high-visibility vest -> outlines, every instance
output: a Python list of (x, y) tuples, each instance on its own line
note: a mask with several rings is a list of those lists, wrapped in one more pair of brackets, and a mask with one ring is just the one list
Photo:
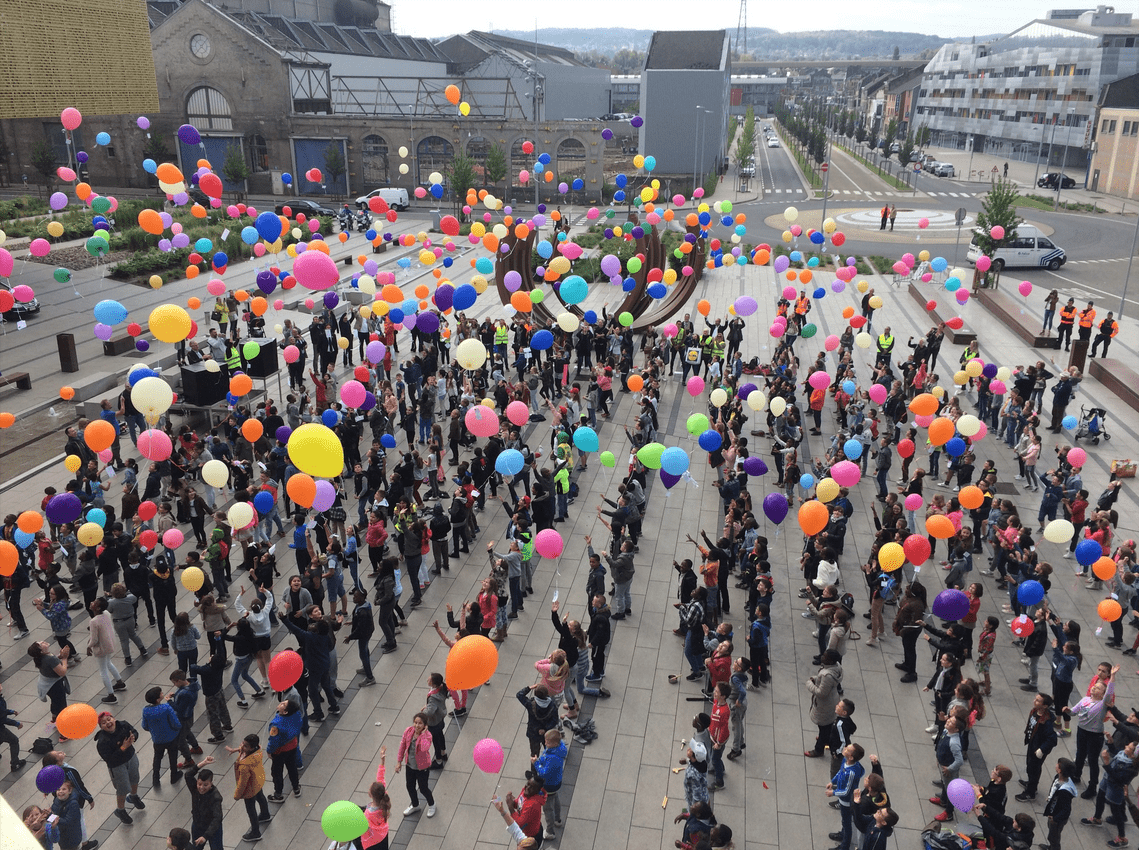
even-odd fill
[(968, 346), (963, 353), (961, 363), (967, 363), (979, 356), (979, 352)]
[(1102, 336), (1108, 336), (1113, 338), (1117, 335), (1119, 328), (1118, 323), (1111, 319), (1109, 326), (1109, 320), (1105, 319), (1099, 326), (1099, 334)]
[(888, 338), (884, 333), (878, 337), (877, 346), (880, 353), (890, 353), (894, 345), (894, 338), (891, 334)]
[(508, 328), (500, 326), (496, 328), (494, 338), (496, 346), (501, 345), (506, 345), (508, 340)]
[(711, 354), (713, 342), (713, 338), (710, 333), (701, 338), (701, 346), (705, 354), (710, 356)]
[(798, 298), (795, 305), (795, 312), (799, 315), (804, 315), (808, 312), (809, 306), (809, 301), (804, 295), (803, 297)]
[(1082, 328), (1091, 328), (1097, 312), (1093, 309), (1084, 309), (1080, 314), (1079, 326)]
[(788, 303), (784, 301), (780, 301), (777, 307), (777, 315), (786, 316), (789, 307)]
[(241, 364), (240, 355), (237, 348), (233, 348), (227, 356), (226, 361), (227, 368), (232, 372), (241, 369)]
[(1070, 325), (1074, 324), (1076, 313), (1076, 308), (1073, 306), (1066, 306), (1060, 309), (1060, 323), (1063, 324)]
[(722, 359), (725, 353), (726, 344), (722, 341), (714, 341), (712, 347), (712, 352), (714, 356), (718, 356)]

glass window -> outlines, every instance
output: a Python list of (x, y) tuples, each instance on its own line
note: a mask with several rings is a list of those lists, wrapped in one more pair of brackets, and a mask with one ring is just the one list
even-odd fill
[(232, 130), (231, 108), (225, 96), (215, 89), (208, 87), (200, 87), (192, 91), (188, 99), (186, 111), (188, 122), (196, 127), (199, 131), (214, 130)]

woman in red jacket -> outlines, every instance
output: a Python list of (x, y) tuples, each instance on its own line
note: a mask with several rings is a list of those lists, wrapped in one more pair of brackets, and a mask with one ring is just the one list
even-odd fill
[(412, 725), (408, 727), (402, 735), (395, 773), (399, 773), (406, 759), (407, 765), (406, 784), (411, 800), (410, 804), (402, 813), (406, 817), (420, 811), (419, 796), (417, 792), (422, 793), (428, 804), (426, 814), (429, 819), (436, 814), (435, 800), (428, 785), (429, 772), (432, 762), (432, 737), (427, 727), (427, 716), (422, 712), (417, 712), (414, 717)]

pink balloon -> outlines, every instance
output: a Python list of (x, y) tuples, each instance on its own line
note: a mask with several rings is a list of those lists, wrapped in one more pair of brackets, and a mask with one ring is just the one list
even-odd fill
[(930, 415), (915, 415), (914, 419), (916, 426), (924, 428), (928, 428), (936, 416)]
[(499, 420), (495, 411), (484, 405), (479, 404), (470, 408), (465, 417), (465, 423), (469, 431), (476, 436), (486, 438), (496, 434), (499, 429)]
[(997, 379), (993, 379), (990, 384), (990, 390), (993, 394), (1002, 395), (1007, 391), (1006, 383)]
[(163, 431), (155, 429), (149, 429), (139, 435), (137, 445), (140, 452), (146, 459), (157, 462), (165, 460), (171, 456), (173, 448), (170, 437)]
[(51, 249), (51, 245), (46, 239), (38, 238), (32, 241), (29, 246), (29, 253), (33, 256), (39, 258), (47, 256)]
[(988, 431), (987, 426), (984, 421), (981, 421), (979, 430), (971, 439), (972, 442), (975, 443), (983, 438), (987, 435)]
[(497, 773), (503, 768), (505, 757), (503, 748), (495, 739), (485, 738), (475, 744), (472, 755), (475, 764), (483, 773)]
[(1002, 240), (1005, 236), (1006, 231), (1004, 227), (999, 225), (994, 225), (990, 230), (991, 237), (995, 240)]
[(790, 301), (797, 297), (797, 292), (795, 286), (787, 285), (782, 291), (783, 298)]
[(30, 303), (34, 297), (34, 292), (31, 287), (25, 284), (21, 284), (13, 288), (12, 293), (15, 300), (21, 303)]
[(823, 370), (817, 370), (809, 375), (808, 382), (811, 387), (817, 390), (825, 390), (830, 384), (830, 379), (827, 373)]
[(678, 326), (674, 323), (667, 323), (662, 330), (662, 335), (666, 338), (674, 338), (678, 333)]
[(0, 248), (0, 277), (10, 277), (14, 267), (14, 260), (8, 249)]
[(773, 323), (769, 329), (770, 336), (777, 338), (782, 336), (786, 329), (786, 324)]
[(521, 401), (513, 401), (508, 404), (505, 411), (508, 420), (513, 424), (520, 427), (526, 424), (529, 420), (529, 409), (525, 403)]
[(918, 223), (919, 225), (919, 229), (926, 229), (929, 225), (929, 219), (924, 217), (920, 218)]
[(688, 379), (686, 386), (690, 396), (695, 397), (701, 395), (705, 387), (705, 382), (702, 377), (695, 375)]
[(219, 296), (225, 294), (226, 286), (223, 280), (214, 278), (207, 285), (207, 291), (214, 296)]
[(1067, 459), (1068, 463), (1073, 467), (1081, 467), (1086, 463), (1087, 457), (1085, 449), (1074, 447), (1068, 450)]
[(365, 400), (367, 391), (361, 383), (355, 380), (348, 380), (340, 387), (340, 396), (344, 404), (351, 408), (359, 408)]
[(299, 284), (308, 289), (315, 290), (324, 290), (336, 285), (339, 280), (339, 273), (335, 261), (322, 252), (313, 250), (299, 255), (294, 262), (293, 269), (293, 274)]
[(274, 309), (280, 310), (284, 308), (284, 303), (282, 299), (276, 299), (273, 303)]
[(283, 351), (283, 356), (286, 362), (290, 364), (296, 362), (299, 358), (300, 353), (298, 347), (294, 345), (287, 345)]
[(1030, 281), (1025, 280), (1021, 282), (1018, 286), (1018, 290), (1021, 295), (1027, 297), (1031, 292), (1033, 287)]
[(851, 487), (858, 483), (861, 477), (861, 471), (858, 464), (849, 460), (845, 460), (837, 463), (832, 466), (830, 472), (832, 479), (842, 487)]
[(824, 344), (825, 350), (830, 351), (836, 350), (840, 343), (840, 339), (836, 334), (831, 334), (826, 337)]
[(887, 395), (887, 390), (885, 386), (876, 383), (870, 387), (868, 392), (872, 401), (877, 404), (881, 404), (885, 402)]
[(101, 461), (105, 463), (110, 463), (113, 459), (113, 453), (112, 449), (108, 448), (101, 450), (98, 454), (98, 456)]
[(911, 494), (906, 496), (904, 504), (906, 510), (913, 511), (919, 510), (923, 504), (923, 497), (919, 494)]
[(984, 272), (988, 271), (991, 266), (991, 260), (988, 256), (982, 255), (976, 261), (976, 268), (980, 271)]
[(68, 107), (63, 110), (60, 117), (61, 122), (64, 128), (70, 131), (77, 129), (82, 122), (82, 116), (78, 109), (72, 107)]
[(542, 557), (552, 559), (558, 558), (561, 555), (564, 548), (564, 542), (560, 534), (552, 528), (539, 531), (535, 538), (535, 548)]
[(182, 532), (175, 528), (167, 530), (163, 535), (162, 540), (163, 545), (169, 549), (175, 549), (182, 545), (184, 538)]
[(62, 166), (57, 169), (57, 174), (62, 181), (69, 182), (76, 179), (76, 174), (74, 170), (66, 166)]

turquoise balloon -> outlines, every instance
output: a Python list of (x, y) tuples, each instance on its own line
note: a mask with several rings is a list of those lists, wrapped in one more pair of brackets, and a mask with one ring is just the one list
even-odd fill
[(581, 452), (596, 452), (599, 448), (599, 439), (597, 433), (590, 427), (583, 426), (574, 431), (573, 438), (573, 443)]
[(671, 475), (678, 476), (682, 475), (689, 469), (690, 461), (688, 455), (680, 447), (668, 447), (662, 452), (660, 460), (660, 468), (665, 472)]
[(562, 300), (568, 305), (572, 305), (580, 303), (585, 300), (588, 294), (588, 285), (583, 277), (576, 275), (571, 275), (564, 280), (560, 286), (559, 293)]

